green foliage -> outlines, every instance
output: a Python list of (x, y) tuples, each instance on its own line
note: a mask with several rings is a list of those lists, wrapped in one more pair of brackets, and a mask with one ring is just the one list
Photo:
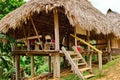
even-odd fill
[[(4, 39), (8, 40), (7, 44), (3, 44), (2, 40), (1, 42), (0, 40), (0, 72), (1, 76), (0, 74), (0, 80), (6, 80), (10, 79), (11, 75), (11, 73), (14, 73), (15, 71), (15, 69), (13, 67), (13, 62), (11, 54), (10, 55), (11, 50), (11, 46), (13, 46), (13, 43), (16, 42), (15, 39), (14, 39), (3, 34), (0, 34), (0, 39)], [(7, 14), (20, 6), (24, 3), (25, 3), (24, 0), (0, 0), (0, 19), (1, 19)]]
[(0, 73), (1, 71), (0, 75), (1, 74), (0, 78), (3, 79), (5, 79), (10, 78), (11, 74), (9, 73), (14, 73), (15, 71), (14, 67), (13, 69), (13, 65), (12, 58), (10, 53), (11, 51), (11, 47), (15, 40), (11, 38), (10, 38), (7, 36), (3, 34), (0, 34), (0, 38), (8, 40), (9, 41), (5, 44), (4, 45), (2, 41), (0, 41), (0, 71), (1, 69)]
[(15, 9), (19, 7), (26, 2), (23, 1), (25, 0), (0, 0), (0, 19), (1, 19), (7, 14)]
[[(41, 73), (49, 71), (48, 70), (48, 63), (45, 63), (45, 57), (38, 56), (34, 56), (34, 65), (35, 75), (37, 75)], [(30, 65), (31, 67), (30, 57), (28, 56), (23, 56), (21, 57), (20, 58), (20, 66), (23, 70), (24, 68), (25, 74), (26, 76), (30, 76), (31, 72)]]
[(35, 64), (35, 68), (34, 68), (36, 73), (35, 74), (37, 75), (41, 73), (48, 72), (48, 62), (46, 62), (47, 60), (46, 61), (47, 57), (35, 56), (34, 59)]

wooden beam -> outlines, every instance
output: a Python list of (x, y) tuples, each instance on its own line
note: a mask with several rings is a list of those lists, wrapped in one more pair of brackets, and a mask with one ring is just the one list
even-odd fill
[[(38, 40), (41, 44), (41, 41), (39, 37), (39, 35), (36, 28), (34, 23), (32, 19), (33, 18), (30, 18), (33, 26), (35, 32), (38, 38)], [(43, 50), (43, 47), (40, 43), (40, 45)]]
[[(53, 11), (54, 15), (54, 23), (55, 37), (55, 50), (60, 50), (59, 37), (59, 23), (58, 19), (59, 21), (58, 17), (58, 13), (56, 9)], [(60, 55), (57, 53), (54, 57), (54, 78), (58, 78), (60, 80)]]
[[(36, 56), (35, 55), (39, 56), (46, 55), (44, 56), (49, 56), (49, 55), (53, 56), (58, 53), (59, 53), (59, 51), (51, 50), (36, 50), (38, 51), (34, 50), (29, 50), (31, 51), (27, 50), (19, 50), (11, 52), (14, 53), (11, 55), (22, 55), (29, 56), (27, 55), (32, 55)], [(61, 56), (64, 56), (63, 53), (60, 53)]]
[(15, 62), (16, 74), (16, 79), (14, 80), (20, 80), (20, 57), (21, 56), (17, 55), (15, 57)]
[(34, 77), (34, 56), (33, 55), (29, 56), (31, 57), (31, 77)]
[(39, 38), (37, 37), (41, 38), (43, 36), (41, 35), (37, 36), (33, 36), (25, 38), (19, 39), (17, 39), (17, 42), (26, 40), (27, 38), (27, 40), (34, 39)]

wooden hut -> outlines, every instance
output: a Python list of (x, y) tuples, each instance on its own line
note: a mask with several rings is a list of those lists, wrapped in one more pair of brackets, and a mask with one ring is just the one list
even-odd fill
[[(33, 70), (34, 64), (34, 55), (41, 56), (53, 56), (54, 58), (54, 78), (59, 78), (60, 80), (60, 61), (59, 59), (60, 55), (59, 50), (60, 52), (60, 43), (64, 36), (67, 35), (67, 41), (69, 45), (69, 38), (70, 38), (69, 34), (75, 32), (76, 34), (76, 29), (79, 28), (83, 30), (95, 32), (97, 34), (101, 33), (104, 34), (109, 34), (111, 33), (117, 36), (119, 31), (117, 28), (114, 28), (110, 21), (107, 19), (105, 15), (104, 15), (91, 5), (89, 1), (87, 0), (32, 0), (30, 1), (29, 1), (20, 7), (15, 10), (11, 12), (7, 15), (1, 20), (0, 21), (0, 29), (1, 33), (6, 33), (6, 34), (15, 38), (19, 41), (22, 40), (26, 40), (27, 42), (27, 49), (25, 50), (20, 50), (14, 49), (13, 52), (15, 56), (16, 72), (16, 80), (19, 80), (19, 67), (20, 69), (19, 63), (19, 59), (20, 55), (32, 56), (31, 57), (31, 72), (32, 78), (34, 75), (34, 68)], [(44, 38), (46, 34), (47, 35), (50, 35), (54, 37), (55, 39), (55, 49), (53, 50), (30, 50), (30, 48), (29, 43), (30, 45), (29, 39), (38, 39), (39, 42), (41, 42), (40, 37), (41, 39), (41, 34)]]
[[(108, 18), (112, 21), (116, 28), (116, 24), (119, 31), (120, 29), (120, 14), (111, 10), (110, 8), (107, 12), (107, 14), (106, 14)], [(119, 50), (120, 52), (120, 41), (119, 37), (115, 37), (111, 39), (111, 45), (112, 55), (120, 54)]]

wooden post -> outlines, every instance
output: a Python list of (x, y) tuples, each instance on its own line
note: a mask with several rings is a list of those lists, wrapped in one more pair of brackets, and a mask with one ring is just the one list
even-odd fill
[(34, 56), (33, 55), (29, 56), (31, 57), (31, 77), (34, 77)]
[(110, 40), (109, 38), (108, 40), (108, 54), (109, 52), (108, 57), (108, 61), (111, 61), (112, 60), (111, 55), (110, 51), (111, 52)]
[(15, 55), (15, 61), (16, 73), (16, 80), (20, 80), (20, 74), (19, 76), (20, 72), (20, 56), (19, 55)]
[[(55, 50), (60, 50), (59, 39), (59, 27), (58, 14), (57, 10), (56, 9), (53, 11), (54, 15), (54, 23), (55, 37)], [(59, 53), (55, 53), (57, 54), (54, 56), (54, 78), (58, 78), (60, 80), (60, 58)]]
[[(90, 52), (90, 46), (87, 46), (88, 50), (89, 58), (89, 65), (91, 69), (92, 67), (92, 54)], [(87, 41), (90, 45), (90, 38), (89, 40), (90, 34), (90, 33), (91, 32), (87, 31)]]
[(92, 67), (92, 54), (89, 54), (89, 65), (91, 69)]
[(49, 63), (48, 61), (49, 69), (49, 73), (53, 72), (51, 70), (51, 56), (48, 57)]
[(98, 53), (98, 57), (99, 63), (99, 70), (101, 74), (102, 71), (102, 53)]
[(60, 58), (59, 53), (56, 53), (55, 57), (54, 55), (54, 78), (60, 80)]
[(55, 50), (60, 50), (59, 41), (59, 28), (58, 15), (57, 10), (54, 10), (54, 23), (55, 35)]
[[(74, 27), (74, 31), (75, 37), (77, 35), (76, 30), (76, 28), (77, 26)], [(74, 37), (75, 41), (75, 46), (77, 46), (77, 39), (75, 38)]]

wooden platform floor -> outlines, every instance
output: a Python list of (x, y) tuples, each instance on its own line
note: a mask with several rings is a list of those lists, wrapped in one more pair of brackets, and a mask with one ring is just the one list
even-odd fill
[(28, 50), (30, 51), (26, 50), (15, 50), (17, 51), (12, 51), (12, 55), (21, 55), (26, 56), (30, 55), (39, 56), (54, 56), (56, 54), (60, 54), (60, 56), (64, 56), (64, 54), (59, 51), (55, 50)]

